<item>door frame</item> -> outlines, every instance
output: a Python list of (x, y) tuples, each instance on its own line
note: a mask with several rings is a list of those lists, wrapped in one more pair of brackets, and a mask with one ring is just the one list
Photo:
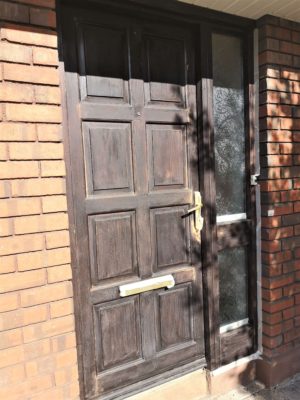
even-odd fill
[[(83, 5), (87, 8), (99, 8), (108, 12), (139, 17), (140, 13), (150, 18), (163, 21), (167, 20), (190, 26), (190, 28), (199, 39), (195, 41), (196, 49), (195, 57), (196, 61), (195, 69), (196, 73), (198, 114), (198, 135), (201, 145), (199, 149), (199, 174), (204, 204), (211, 203), (214, 196), (214, 179), (204, 171), (211, 170), (214, 160), (208, 157), (204, 150), (208, 150), (212, 155), (213, 145), (212, 72), (212, 61), (209, 49), (210, 33), (213, 29), (220, 30), (220, 23), (222, 33), (231, 33), (241, 36), (246, 43), (244, 56), (246, 65), (245, 88), (245, 99), (247, 144), (250, 155), (247, 171), (250, 179), (250, 174), (255, 174), (254, 133), (255, 116), (254, 111), (254, 74), (253, 47), (253, 33), (255, 26), (255, 21), (245, 18), (171, 0), (125, 0), (114, 0), (113, 5), (111, 0), (56, 0), (57, 6), (59, 53), (60, 64), (59, 65), (62, 90), (63, 120), (63, 132), (65, 147), (67, 193), (71, 246), (71, 259), (73, 275), (75, 321), (81, 394), (83, 399), (89, 390), (85, 384), (82, 357), (82, 320), (81, 285), (78, 265), (77, 250), (78, 236), (75, 227), (76, 216), (73, 201), (72, 171), (71, 164), (69, 127), (66, 100), (66, 91), (62, 31), (61, 27), (63, 23), (61, 10), (64, 4)], [(206, 222), (202, 234), (202, 258), (204, 305), (204, 326), (206, 362), (195, 365), (194, 370), (205, 366), (211, 371), (222, 365), (221, 348), (221, 338), (218, 328), (218, 315), (219, 311), (218, 300), (218, 270), (216, 260), (217, 251), (216, 247), (217, 239), (215, 226), (216, 212), (214, 206), (207, 210), (204, 206), (203, 215)], [(253, 227), (251, 235), (251, 264), (253, 265), (250, 282), (251, 309), (253, 328), (254, 345), (251, 349), (251, 354), (255, 352), (257, 344), (256, 257), (255, 251), (256, 243), (256, 224), (255, 203), (255, 186), (250, 192)], [(182, 367), (177, 374), (172, 371), (159, 379), (160, 383), (184, 374), (192, 369)], [(230, 340), (234, 347), (239, 342), (246, 343), (240, 331), (230, 335)], [(157, 380), (152, 380), (148, 384), (138, 385), (130, 390), (130, 394), (140, 391), (157, 384)], [(205, 117), (199, 117), (199, 110), (207, 109)], [(128, 392), (124, 389), (118, 398), (122, 398)], [(230, 362), (234, 355), (230, 353), (226, 362)]]

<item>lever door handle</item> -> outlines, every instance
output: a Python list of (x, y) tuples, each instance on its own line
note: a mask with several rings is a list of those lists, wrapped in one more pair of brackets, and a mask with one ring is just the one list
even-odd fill
[(195, 212), (194, 219), (195, 217), (195, 230), (199, 232), (202, 230), (204, 221), (203, 217), (201, 216), (201, 212), (203, 205), (201, 195), (199, 191), (195, 191), (194, 194), (194, 198), (195, 206), (188, 210), (187, 212), (190, 213)]
[(195, 211), (201, 210), (201, 205), (198, 205), (194, 207), (188, 210), (187, 209), (187, 213), (191, 213)]

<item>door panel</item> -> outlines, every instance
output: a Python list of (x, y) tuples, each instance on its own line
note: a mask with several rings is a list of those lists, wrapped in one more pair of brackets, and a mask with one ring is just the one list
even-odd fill
[(128, 46), (129, 44), (128, 31), (126, 27), (110, 24), (98, 24), (97, 21), (90, 23), (87, 21), (78, 25), (77, 33), (79, 38), (78, 52), (80, 56), (79, 62), (79, 66), (81, 74), (81, 99), (97, 97), (100, 100), (109, 98), (114, 101), (129, 102), (129, 87), (128, 83), (129, 71), (129, 57)]
[[(202, 295), (200, 252), (200, 233), (195, 231), (193, 214), (187, 214), (194, 201), (194, 191), (199, 188), (195, 93), (193, 39), (188, 29), (166, 24), (150, 23), (88, 10), (65, 7), (63, 32), (69, 123), (69, 141), (76, 238), (75, 291), (80, 301), (77, 311), (80, 328), (79, 338), (82, 348), (82, 364), (85, 398), (101, 395), (109, 399), (122, 388), (147, 379), (157, 379), (162, 374), (204, 358)], [(171, 273), (176, 285), (172, 290), (159, 289), (124, 298), (120, 298), (119, 285)]]
[(97, 371), (100, 372), (141, 358), (140, 338), (141, 334), (140, 329), (140, 317), (139, 300), (138, 296), (133, 296), (127, 299), (110, 302), (95, 306), (95, 336), (97, 348), (96, 354), (97, 356)]
[[(179, 285), (176, 289), (169, 291), (162, 291), (157, 294), (157, 308), (159, 316), (157, 335), (157, 351), (161, 351), (180, 344), (188, 342), (193, 340), (192, 329), (192, 319), (190, 313), (191, 288), (190, 284), (186, 285)], [(174, 326), (174, 329), (170, 329), (170, 326)]]

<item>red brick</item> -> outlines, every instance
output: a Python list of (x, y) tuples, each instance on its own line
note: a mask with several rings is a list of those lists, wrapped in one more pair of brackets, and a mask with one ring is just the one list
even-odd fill
[(74, 332), (70, 332), (62, 335), (51, 338), (51, 345), (52, 343), (53, 352), (58, 352), (73, 348), (76, 346), (76, 339), (75, 334)]
[(61, 122), (62, 119), (61, 108), (56, 106), (50, 105), (40, 105), (34, 104), (36, 105), (20, 104), (5, 104), (6, 117), (8, 121), (27, 122)]
[(67, 248), (63, 248), (48, 250), (46, 251), (47, 261), (47, 265), (50, 266), (54, 266), (68, 264), (70, 263), (70, 249), (66, 247)]
[(271, 277), (276, 277), (281, 275), (282, 273), (282, 264), (273, 264), (267, 265), (263, 264), (263, 270), (264, 276)]
[(36, 28), (29, 26), (22, 26), (22, 31), (18, 25), (5, 24), (1, 29), (1, 34), (2, 38), (9, 40), (7, 41), (32, 45), (48, 47), (57, 49), (57, 35), (53, 35), (53, 31), (48, 31), (44, 29)]
[(19, 298), (17, 293), (6, 293), (0, 295), (0, 313), (5, 312), (17, 309), (19, 305)]
[(59, 105), (61, 102), (61, 93), (59, 88), (58, 87), (44, 86), (35, 86), (34, 91), (35, 89), (35, 98), (37, 103), (46, 104), (52, 104)]
[(57, 159), (61, 159), (63, 156), (63, 145), (60, 143), (9, 143), (9, 151), (10, 159), (15, 160), (38, 160)]
[(277, 324), (281, 322), (282, 322), (282, 312), (275, 313), (271, 314), (264, 312), (263, 313), (262, 318), (263, 322), (272, 325)]
[(36, 47), (34, 48), (33, 49), (33, 60), (34, 64), (42, 65), (57, 66), (58, 64), (58, 52), (56, 49), (52, 49), (40, 47)]
[(51, 353), (51, 343), (49, 338), (31, 343), (26, 344), (24, 345), (24, 349), (25, 359), (26, 361), (38, 358), (43, 357)]
[(281, 192), (281, 201), (284, 202), (289, 201), (293, 201), (300, 200), (300, 190), (290, 190), (292, 191), (287, 191)]
[(61, 161), (42, 161), (41, 164), (41, 176), (44, 177), (54, 177), (58, 176), (62, 177), (66, 175), (65, 164), (63, 160), (59, 160)]
[(261, 133), (261, 139), (262, 141), (273, 142), (284, 142), (288, 143), (292, 142), (292, 131), (282, 130), (268, 130), (265, 134)]
[(273, 325), (263, 324), (263, 334), (268, 335), (266, 336), (272, 337), (280, 335), (282, 332), (282, 324)]
[(35, 141), (36, 137), (35, 125), (33, 124), (20, 124), (8, 122), (2, 122), (0, 125), (0, 141), (10, 142), (11, 141), (20, 141), (24, 142), (31, 141)]
[(280, 300), (275, 302), (270, 303), (265, 301), (263, 301), (263, 310), (269, 313), (275, 313), (284, 310), (293, 306), (294, 304), (294, 299), (292, 298), (284, 298)]
[(44, 245), (44, 237), (40, 234), (33, 234), (29, 235), (23, 235), (21, 240), (17, 236), (6, 238), (1, 239), (0, 256), (14, 254), (22, 253), (39, 250), (43, 249)]
[(46, 264), (45, 255), (43, 251), (37, 251), (35, 252), (29, 252), (17, 255), (17, 262), (18, 270), (19, 272), (31, 270), (35, 269), (39, 269), (44, 268)]
[(0, 273), (4, 274), (7, 273), (14, 272), (16, 269), (16, 261), (15, 256), (3, 256), (1, 257), (0, 258)]
[(1, 369), (1, 383), (3, 386), (8, 385), (12, 385), (16, 384), (25, 380), (25, 372), (24, 365), (20, 364), (16, 364), (18, 365), (11, 366), (4, 368)]
[(27, 215), (40, 214), (41, 210), (41, 200), (38, 198), (18, 198), (14, 199), (0, 200), (0, 217), (4, 217), (21, 216)]
[(261, 162), (262, 166), (276, 167), (277, 166), (286, 166), (291, 165), (293, 164), (293, 160), (291, 156), (289, 155), (283, 155), (277, 156), (279, 155), (268, 155), (270, 156), (265, 156), (261, 157)]
[(59, 83), (59, 77), (57, 69), (49, 67), (35, 66), (31, 66), (16, 64), (11, 64), (3, 63), (3, 76), (5, 80), (20, 82), (33, 83), (41, 84), (58, 85)]
[(47, 197), (43, 197), (42, 200), (42, 209), (44, 213), (56, 212), (61, 211), (67, 211), (67, 203), (66, 196), (51, 196)]
[(65, 180), (60, 178), (44, 178), (40, 179), (36, 179), (16, 180), (11, 182), (12, 196), (15, 197), (26, 197), (47, 195), (58, 194), (64, 194), (66, 189), (65, 188)]
[(41, 339), (55, 336), (74, 331), (74, 320), (73, 315), (70, 315), (58, 318), (44, 322), (24, 327), (23, 330), (24, 338), (24, 342), (27, 343), (35, 341)]
[(70, 242), (69, 237), (69, 233), (66, 229), (65, 231), (55, 232), (50, 232), (46, 234), (46, 247), (47, 249), (51, 249), (69, 246)]
[(290, 331), (285, 333), (284, 335), (284, 339), (285, 343), (287, 343), (296, 339), (300, 337), (300, 328), (294, 328), (294, 329)]
[(281, 288), (276, 289), (272, 290), (264, 289), (263, 287), (262, 292), (262, 298), (265, 300), (272, 301), (279, 300), (282, 296), (283, 292)]
[(277, 347), (281, 345), (283, 341), (283, 339), (281, 335), (280, 336), (272, 337), (272, 338), (265, 335), (263, 335), (263, 339), (262, 341), (264, 346), (265, 346), (270, 349), (276, 348)]
[(72, 296), (72, 283), (69, 281), (63, 282), (51, 284), (44, 286), (28, 290), (23, 290), (20, 295), (21, 301), (21, 307), (30, 307), (34, 305), (41, 304), (68, 298)]
[(58, 142), (62, 141), (62, 132), (61, 125), (53, 124), (37, 124), (38, 141), (43, 142), (45, 141), (48, 142)]
[(283, 310), (283, 319), (286, 320), (291, 319), (289, 318), (294, 318), (295, 314), (295, 312), (294, 308), (288, 308), (290, 309)]
[(71, 266), (69, 264), (65, 265), (61, 265), (54, 267), (48, 268), (47, 272), (48, 274), (48, 283), (53, 283), (62, 281), (71, 280), (72, 278)]
[(16, 273), (1, 275), (0, 278), (0, 293), (4, 293), (17, 290), (35, 287), (35, 286), (39, 286), (45, 284), (46, 280), (46, 271), (42, 270), (35, 270), (37, 271), (32, 271)]
[(49, 375), (45, 375), (36, 377), (32, 379), (25, 380), (25, 381), (15, 385), (7, 387), (0, 387), (0, 398), (5, 398), (20, 399), (26, 397), (30, 394), (30, 397), (35, 393), (41, 392), (48, 389), (52, 386), (52, 377), (49, 373)]
[(41, 305), (43, 306), (32, 307), (25, 309), (20, 309), (0, 314), (0, 331), (10, 330), (28, 325), (34, 324), (39, 322), (46, 321), (48, 317), (48, 307), (45, 305)]
[(293, 236), (294, 231), (292, 226), (288, 226), (290, 227), (277, 228), (271, 229), (265, 229), (267, 228), (262, 229), (262, 238), (269, 240), (281, 239), (284, 238), (288, 237)]
[[(10, 161), (12, 162), (7, 162), (2, 165), (0, 169), (0, 179), (6, 179), (27, 178), (37, 178), (39, 175), (39, 167), (38, 162), (32, 161)], [(1, 210), (0, 213), (1, 215)]]
[(17, 84), (8, 82), (4, 82), (0, 84), (0, 101), (7, 102), (13, 102), (32, 103), (34, 99), (33, 89), (32, 86), (24, 84)]
[(19, 63), (30, 64), (32, 59), (32, 52), (30, 47), (18, 44), (15, 44), (7, 42), (0, 42), (0, 59), (1, 61), (5, 61)]
[(273, 216), (275, 217), (262, 217), (261, 220), (261, 226), (264, 228), (276, 228), (280, 227), (281, 223), (281, 217), (275, 216), (277, 217)]
[(0, 12), (1, 18), (2, 20), (18, 22), (24, 23), (28, 23), (29, 21), (29, 10), (27, 6), (19, 4), (7, 2), (5, 1), (1, 1), (0, 4)]
[(13, 228), (11, 219), (2, 219), (0, 225), (0, 237), (4, 237), (11, 236), (13, 233)]
[(292, 56), (290, 55), (280, 53), (271, 51), (263, 51), (265, 52), (259, 54), (259, 63), (262, 64), (269, 64), (288, 65), (292, 65)]
[(48, 8), (53, 9), (55, 8), (55, 0), (18, 0), (16, 1), (25, 4), (31, 5)]
[[(24, 361), (24, 351), (23, 346), (17, 346), (6, 349), (0, 351), (0, 368), (2, 368), (20, 363)], [(7, 398), (8, 394), (4, 397), (2, 398)], [(0, 397), (1, 399), (1, 394)]]
[(54, 11), (52, 10), (47, 10), (36, 8), (31, 8), (30, 11), (30, 23), (34, 25), (47, 26), (45, 27), (55, 28), (56, 26), (56, 15)]
[(284, 276), (277, 278), (267, 279), (263, 278), (262, 281), (263, 287), (267, 288), (268, 289), (274, 289), (283, 287), (293, 283), (294, 280), (293, 275), (286, 275), (288, 276)]
[(15, 218), (14, 223), (14, 230), (15, 234), (34, 233), (39, 232), (43, 232), (60, 230), (68, 228), (68, 219), (67, 214), (63, 213), (56, 213), (52, 214), (43, 215), (35, 216), (27, 216)]
[[(280, 179), (276, 180), (266, 181), (261, 181), (260, 183), (261, 191), (275, 191), (288, 190), (292, 189), (292, 180), (290, 179), (283, 179), (279, 180)], [(295, 185), (294, 188), (296, 188)], [(300, 188), (300, 183), (299, 186)]]
[(73, 313), (73, 301), (70, 297), (70, 299), (66, 299), (50, 303), (50, 312), (51, 318), (55, 318), (64, 316), (69, 315)]
[(281, 242), (279, 241), (262, 241), (261, 246), (263, 251), (271, 253), (273, 252), (277, 252), (281, 250)]

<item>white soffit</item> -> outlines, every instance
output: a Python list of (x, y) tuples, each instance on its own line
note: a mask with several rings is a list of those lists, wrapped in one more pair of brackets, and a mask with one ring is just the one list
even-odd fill
[(300, 22), (300, 0), (177, 0), (179, 1), (207, 8), (253, 19), (257, 19), (267, 14), (273, 15), (294, 21)]

